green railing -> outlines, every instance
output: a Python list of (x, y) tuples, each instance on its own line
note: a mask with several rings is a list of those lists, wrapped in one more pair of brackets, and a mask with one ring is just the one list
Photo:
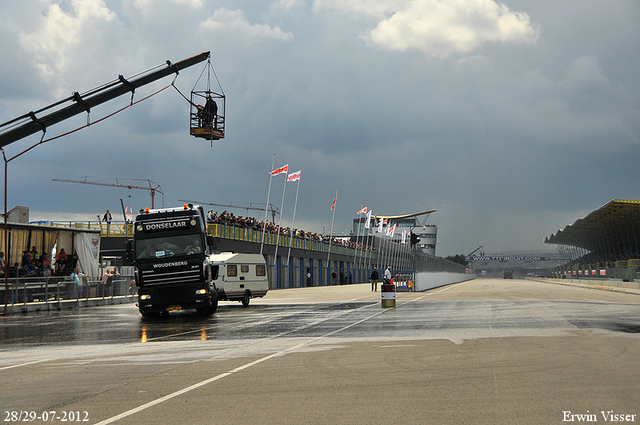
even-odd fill
[(133, 224), (134, 223), (116, 222), (107, 223), (94, 221), (80, 222), (52, 221), (40, 221), (28, 223), (30, 224), (41, 225), (53, 227), (59, 227), (80, 229), (97, 230), (101, 231), (101, 237), (132, 237), (134, 229)]
[[(262, 243), (263, 233), (261, 230), (257, 230), (246, 228), (221, 224), (207, 224), (207, 231), (211, 236), (220, 238), (247, 242), (258, 243)], [(328, 252), (330, 244), (297, 237), (292, 237), (285, 235), (280, 235), (280, 237), (276, 234), (264, 232), (264, 245), (277, 245), (284, 248), (289, 248), (290, 244), (292, 249), (301, 249), (319, 252)], [(332, 254), (354, 255), (356, 251), (354, 248), (350, 248), (332, 244), (331, 249)], [(368, 251), (358, 250), (358, 257), (373, 258), (373, 253)]]
[[(47, 221), (45, 222), (35, 222), (31, 224), (45, 225), (53, 227), (61, 227), (81, 229), (100, 230), (102, 237), (133, 237), (134, 231), (134, 223), (129, 223), (113, 221), (109, 223), (92, 221), (82, 222), (75, 222)], [(212, 236), (225, 239), (256, 243), (262, 243), (262, 231), (242, 227), (220, 224), (208, 223), (207, 232)], [(264, 245), (277, 245), (283, 248), (289, 248), (290, 242), (293, 249), (301, 249), (326, 253), (329, 249), (329, 244), (297, 237), (282, 235), (278, 238), (278, 234), (264, 232)], [(356, 249), (333, 244), (331, 248), (331, 254), (348, 255), (356, 255)], [(358, 258), (374, 258), (373, 253), (365, 250), (357, 250)]]

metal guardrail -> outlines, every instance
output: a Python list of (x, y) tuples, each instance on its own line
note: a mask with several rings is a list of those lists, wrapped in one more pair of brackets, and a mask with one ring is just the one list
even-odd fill
[(79, 222), (75, 221), (38, 221), (29, 223), (44, 226), (57, 227), (78, 229), (95, 230), (101, 231), (101, 237), (133, 237), (134, 231), (133, 223), (121, 221), (122, 222), (113, 221), (109, 223), (94, 221)]
[[(130, 222), (114, 221), (107, 223), (94, 221), (80, 222), (46, 221), (48, 222), (40, 222), (36, 224), (58, 227), (93, 230), (101, 230), (101, 237), (133, 237), (134, 231), (134, 224)], [(211, 236), (225, 239), (257, 243), (262, 243), (262, 230), (223, 224), (207, 223), (207, 231)], [(329, 243), (311, 240), (295, 236), (291, 239), (289, 235), (278, 235), (274, 233), (264, 232), (264, 241), (265, 245), (277, 245), (283, 248), (288, 248), (290, 243), (292, 248), (309, 250), (326, 253), (329, 249)], [(335, 254), (352, 255), (356, 249), (334, 244), (331, 247), (331, 253)], [(358, 257), (373, 258), (373, 253), (365, 250), (359, 250)]]
[(426, 272), (438, 272), (461, 273), (466, 273), (467, 270), (466, 266), (456, 263), (440, 257), (436, 257), (431, 255), (420, 252), (415, 252), (415, 273)]
[[(317, 241), (296, 236), (292, 238), (288, 235), (278, 235), (274, 233), (264, 232), (264, 241), (265, 245), (277, 245), (282, 248), (288, 248), (291, 242), (291, 248), (326, 253), (331, 249), (331, 254), (352, 256), (356, 255), (360, 260), (367, 259), (376, 260), (378, 253), (374, 251), (370, 251)], [(39, 224), (64, 227), (70, 227), (81, 229), (101, 230), (102, 237), (133, 237), (134, 229), (134, 223), (121, 221), (113, 221), (109, 223), (90, 221), (86, 222), (44, 222)], [(256, 243), (261, 243), (263, 236), (262, 230), (217, 223), (207, 223), (207, 231), (211, 236), (225, 239)], [(442, 272), (465, 273), (465, 266), (450, 261), (443, 258), (434, 256), (417, 251), (410, 250), (415, 257), (414, 267), (416, 272)]]
[[(329, 249), (329, 242), (321, 242), (295, 236), (292, 238), (288, 235), (280, 235), (280, 238), (276, 233), (264, 232), (264, 243), (267, 245), (277, 245), (283, 248), (288, 248), (291, 242), (291, 248), (296, 249), (301, 249), (326, 253)], [(236, 240), (246, 242), (261, 243), (263, 232), (260, 230), (221, 224), (208, 224), (207, 230), (210, 235), (224, 239)], [(356, 249), (334, 244), (331, 247), (331, 254), (353, 255)], [(369, 258), (373, 258), (373, 252), (360, 249), (358, 255), (360, 257)]]
[(8, 291), (3, 281), (0, 287), (0, 303), (4, 305), (5, 293), (7, 293), (7, 306), (24, 305), (31, 303), (40, 303), (49, 304), (72, 300), (86, 300), (98, 298), (108, 299), (117, 296), (133, 296), (137, 294), (137, 288), (128, 277), (120, 277), (104, 283), (99, 279), (83, 277), (82, 286), (77, 286), (75, 281), (68, 277), (56, 276), (52, 277), (26, 277), (8, 278)]

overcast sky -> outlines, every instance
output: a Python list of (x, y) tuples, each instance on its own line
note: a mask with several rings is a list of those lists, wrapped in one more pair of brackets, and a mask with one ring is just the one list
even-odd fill
[[(120, 219), (120, 197), (136, 211), (151, 204), (147, 191), (56, 182), (52, 179), (113, 178), (149, 179), (162, 187), (165, 206), (176, 206), (182, 199), (221, 204), (265, 203), (274, 153), (276, 168), (288, 163), (291, 171), (303, 170), (295, 227), (321, 232), (331, 226), (330, 202), (339, 189), (334, 230), (347, 232), (362, 205), (380, 214), (393, 215), (436, 209), (426, 223), (438, 225), (437, 255), (467, 254), (482, 244), (486, 252), (553, 248), (542, 240), (613, 199), (640, 199), (640, 3), (636, 0), (506, 0), (282, 0), (278, 1), (150, 0), (23, 0), (0, 2), (0, 123), (44, 107), (77, 92), (83, 93), (123, 75), (127, 78), (170, 60), (176, 62), (207, 50), (227, 100), (227, 136), (213, 145), (189, 135), (189, 105), (173, 87), (98, 124), (40, 146), (8, 163), (8, 207), (29, 206), (31, 219), (94, 219), (108, 208)], [(174, 85), (188, 96), (206, 65), (202, 63), (181, 71)], [(92, 122), (128, 104), (129, 95), (91, 109)], [(86, 124), (86, 114), (48, 128), (47, 138)], [(297, 185), (291, 182), (286, 190), (283, 225), (291, 223)], [(8, 158), (39, 142), (41, 133), (4, 147)], [(284, 183), (282, 174), (274, 179), (270, 202), (280, 208)], [(137, 100), (172, 82), (171, 76), (136, 91)], [(251, 210), (248, 214), (263, 219), (263, 213)]]

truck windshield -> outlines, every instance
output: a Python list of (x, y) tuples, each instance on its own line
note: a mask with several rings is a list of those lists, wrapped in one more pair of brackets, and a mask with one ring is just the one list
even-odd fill
[(203, 252), (202, 240), (199, 235), (184, 235), (136, 240), (136, 255), (137, 259), (170, 257), (180, 255), (198, 254)]

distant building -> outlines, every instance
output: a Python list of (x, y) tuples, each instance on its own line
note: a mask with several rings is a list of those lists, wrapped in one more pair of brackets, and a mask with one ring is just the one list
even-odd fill
[(437, 235), (437, 225), (426, 225), (421, 227), (415, 228), (414, 231), (420, 239), (417, 245), (418, 249), (427, 254), (435, 256), (436, 255)]
[(23, 206), (16, 206), (10, 211), (8, 213), (7, 221), (13, 223), (20, 223), (24, 224), (29, 223), (29, 207)]
[[(428, 225), (420, 226), (416, 218), (404, 219), (390, 223), (397, 226), (393, 236), (394, 241), (401, 243), (403, 239), (403, 229), (405, 232), (405, 243), (410, 245), (410, 235), (412, 231), (417, 234), (420, 239), (416, 247), (424, 253), (435, 256), (436, 255), (437, 235), (437, 225)], [(377, 233), (378, 228), (374, 222), (372, 217), (369, 229), (365, 229), (366, 219), (364, 216), (353, 220), (353, 225), (352, 236), (360, 236), (371, 233), (371, 234), (384, 235), (386, 231), (387, 223), (384, 228), (382, 234)]]
[(470, 268), (473, 268), (478, 276), (494, 278), (503, 278), (505, 270), (514, 278), (520, 278), (526, 276), (539, 276), (550, 277), (554, 268), (567, 263), (570, 259), (569, 253), (564, 250), (537, 250), (535, 251), (514, 251), (495, 253), (483, 253), (466, 257)]

